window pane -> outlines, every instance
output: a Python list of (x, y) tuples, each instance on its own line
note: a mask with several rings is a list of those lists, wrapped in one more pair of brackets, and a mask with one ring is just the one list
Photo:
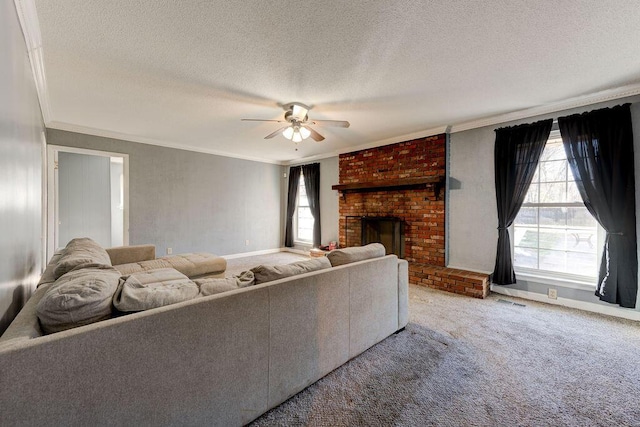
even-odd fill
[(554, 207), (540, 207), (540, 225), (563, 227), (566, 225), (566, 208)]
[(557, 160), (566, 160), (566, 153), (563, 146), (561, 139), (556, 139), (552, 140), (549, 140), (546, 145), (542, 155), (540, 161)]
[(543, 228), (541, 227), (539, 231), (539, 247), (542, 249), (547, 249), (564, 250), (566, 247), (566, 231), (562, 229)]
[(543, 270), (562, 272), (566, 270), (566, 254), (564, 251), (546, 250), (541, 249), (540, 252), (539, 268)]
[(566, 160), (553, 160), (555, 161), (541, 162), (539, 166), (540, 170), (540, 182), (551, 182), (566, 181), (566, 170), (567, 164)]
[(561, 203), (565, 202), (566, 198), (566, 183), (540, 183), (540, 203)]
[(538, 268), (538, 253), (537, 249), (531, 249), (527, 248), (515, 247), (514, 250), (514, 264), (520, 267), (533, 268)]
[(585, 253), (567, 252), (567, 265), (566, 272), (586, 276), (597, 276), (597, 256), (595, 253), (589, 254)]
[(314, 220), (309, 207), (303, 207), (299, 206), (297, 210), (297, 239), (303, 241), (313, 241), (313, 228)]
[(519, 212), (514, 222), (515, 227), (516, 226), (533, 224), (537, 224), (538, 220), (538, 208), (534, 207), (522, 207)]
[(538, 228), (518, 227), (517, 225), (514, 229), (514, 246), (520, 247), (537, 248), (538, 246)]
[(567, 209), (567, 225), (573, 227), (586, 227), (593, 230), (594, 234), (597, 227), (597, 223), (595, 219), (588, 211), (585, 207), (571, 207)]
[(570, 202), (583, 203), (583, 201), (579, 193), (577, 186), (574, 181), (569, 181), (567, 184), (567, 202)]
[(539, 181), (540, 171), (539, 164), (536, 168), (532, 181), (532, 183), (538, 183)]
[(313, 231), (314, 219), (310, 211), (308, 199), (304, 182), (304, 176), (301, 174), (299, 181), (297, 206), (296, 215), (296, 240), (300, 241), (309, 242), (313, 242)]
[(539, 184), (532, 183), (529, 188), (527, 194), (525, 198), (524, 203), (538, 203), (538, 198)]
[(596, 254), (597, 230), (581, 229), (569, 229), (567, 232), (567, 249), (572, 251)]

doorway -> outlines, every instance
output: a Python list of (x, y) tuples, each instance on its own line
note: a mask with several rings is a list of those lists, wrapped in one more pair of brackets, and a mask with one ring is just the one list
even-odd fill
[(92, 150), (50, 145), (47, 150), (48, 190), (47, 258), (51, 257), (56, 249), (63, 247), (72, 239), (78, 237), (90, 237), (104, 247), (128, 245), (128, 155)]

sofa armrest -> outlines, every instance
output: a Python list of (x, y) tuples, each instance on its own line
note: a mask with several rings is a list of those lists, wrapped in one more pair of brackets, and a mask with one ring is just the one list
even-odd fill
[(398, 329), (404, 328), (408, 323), (409, 316), (408, 309), (409, 302), (408, 289), (408, 262), (402, 259), (398, 259)]
[(149, 244), (143, 245), (124, 246), (108, 248), (106, 250), (111, 260), (112, 265), (117, 265), (126, 264), (150, 260), (154, 260), (156, 258), (155, 251), (155, 245)]

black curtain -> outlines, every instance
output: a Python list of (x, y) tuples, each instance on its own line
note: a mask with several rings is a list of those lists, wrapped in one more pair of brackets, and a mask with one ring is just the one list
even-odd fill
[(535, 123), (497, 129), (494, 154), (495, 164), (495, 181), (498, 217), (498, 240), (496, 260), (492, 281), (500, 285), (508, 285), (516, 282), (511, 253), (511, 245), (508, 230), (518, 213), (523, 202), (535, 172), (540, 157), (543, 151), (551, 130), (553, 120), (549, 119)]
[(295, 212), (299, 181), (301, 170), (301, 166), (298, 166), (289, 168), (288, 194), (286, 214), (285, 237), (285, 247), (294, 247), (293, 241), (294, 237), (293, 228), (293, 216)]
[(320, 188), (320, 163), (314, 163), (301, 166), (304, 179), (307, 196), (311, 213), (314, 218), (313, 237), (313, 246), (316, 247), (320, 246), (321, 242), (320, 206), (319, 198)]
[(600, 268), (597, 288), (595, 293), (601, 300), (619, 305), (623, 307), (634, 308), (636, 304), (638, 267), (637, 260), (633, 139), (630, 109), (630, 103), (618, 106), (559, 118), (558, 121), (567, 157), (579, 191), (586, 207), (606, 231), (606, 238)]

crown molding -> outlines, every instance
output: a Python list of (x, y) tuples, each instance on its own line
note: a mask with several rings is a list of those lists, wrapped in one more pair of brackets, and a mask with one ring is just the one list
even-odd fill
[(24, 37), (35, 83), (41, 111), (45, 125), (49, 123), (51, 119), (49, 100), (44, 64), (42, 42), (36, 8), (34, 0), (14, 0), (17, 13)]
[(502, 124), (509, 122), (572, 109), (633, 96), (640, 95), (640, 83), (628, 85), (602, 91), (568, 99), (563, 101), (511, 112), (472, 121), (451, 125), (451, 133), (455, 133), (478, 128), (495, 125)]
[(174, 143), (150, 138), (140, 137), (122, 133), (104, 130), (67, 123), (53, 121), (48, 124), (46, 128), (85, 134), (95, 136), (151, 145), (174, 149), (190, 151), (238, 159), (270, 164), (285, 165), (287, 162), (271, 160), (257, 157), (239, 155), (223, 151), (213, 150), (187, 145)]
[(290, 166), (331, 157), (338, 156), (342, 154), (388, 145), (441, 134), (446, 133), (450, 130), (450, 126), (440, 126), (433, 128), (424, 130), (372, 142), (343, 148), (332, 152), (288, 161), (283, 163), (288, 166)]

